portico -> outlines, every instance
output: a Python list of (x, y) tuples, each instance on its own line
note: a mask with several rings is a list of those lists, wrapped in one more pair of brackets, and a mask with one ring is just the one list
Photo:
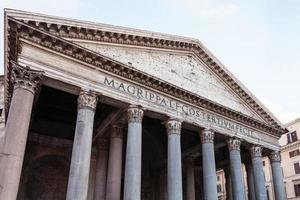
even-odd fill
[[(266, 196), (261, 157), (266, 154), (271, 157), (274, 180), (277, 191), (276, 196), (278, 200), (284, 199), (284, 189), (280, 166), (278, 137), (285, 131), (274, 117), (222, 66), (198, 43), (182, 38), (160, 35), (150, 40), (146, 32), (139, 32), (129, 31), (129, 35), (123, 37), (125, 29), (114, 28), (113, 34), (97, 33), (106, 27), (99, 27), (94, 30), (88, 24), (85, 30), (78, 30), (76, 25), (70, 26), (68, 21), (60, 21), (66, 24), (59, 26), (46, 17), (9, 10), (6, 14), (6, 22), (10, 29), (6, 32), (8, 40), (13, 42), (5, 45), (17, 45), (19, 49), (9, 48), (6, 69), (6, 113), (8, 113), (4, 145), (1, 149), (0, 199), (17, 199), (25, 199), (30, 196), (48, 198), (58, 190), (61, 198), (73, 199), (128, 200), (150, 199), (189, 200), (199, 199), (218, 200), (216, 169), (229, 167), (232, 197), (237, 200), (244, 199), (247, 195), (243, 187), (243, 182), (253, 183), (253, 193), (257, 200), (265, 200)], [(160, 55), (159, 59), (150, 54), (153, 58), (167, 62), (178, 59), (178, 64), (184, 65), (184, 60), (193, 57), (189, 62), (197, 62), (202, 70), (194, 72), (186, 67), (206, 92), (196, 90), (199, 86), (195, 85), (188, 88), (187, 84), (176, 84), (173, 73), (179, 73), (177, 68), (159, 72), (165, 75), (164, 80), (155, 70), (150, 73), (146, 67), (147, 63), (139, 63), (144, 67), (144, 71), (132, 64), (136, 60), (117, 60), (123, 55), (132, 54), (131, 49), (141, 51), (133, 53), (139, 58), (139, 52), (149, 53), (150, 49)], [(38, 182), (31, 177), (40, 176), (50, 181), (54, 186), (57, 182), (47, 175), (47, 162), (39, 159), (48, 156), (63, 166), (59, 170), (68, 168), (61, 188), (39, 188), (39, 192), (34, 193), (28, 185)], [(244, 181), (241, 169), (244, 157), (251, 154), (251, 175)], [(19, 144), (18, 152), (9, 152), (12, 144)], [(18, 43), (14, 44), (14, 34), (19, 31)], [(37, 86), (36, 91), (28, 93), (28, 87)], [(142, 43), (129, 41), (142, 36)], [(165, 58), (166, 55), (177, 55), (176, 59)], [(15, 123), (25, 125), (16, 129)], [(166, 70), (161, 65), (157, 70)], [(110, 50), (111, 56), (104, 55)], [(215, 94), (211, 94), (209, 90), (214, 90)], [(15, 178), (9, 180), (6, 175)], [(199, 77), (191, 73), (199, 73)], [(200, 75), (206, 70), (207, 74)], [(12, 167), (19, 170), (12, 171)], [(119, 50), (113, 49), (121, 46)], [(200, 80), (205, 75), (206, 79)]]

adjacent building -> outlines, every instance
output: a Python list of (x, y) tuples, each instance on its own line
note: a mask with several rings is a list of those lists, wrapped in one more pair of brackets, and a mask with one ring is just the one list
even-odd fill
[(281, 149), (282, 165), (284, 180), (287, 196), (288, 199), (300, 199), (300, 143), (300, 118), (299, 118), (285, 125), (289, 131), (289, 132), (283, 135), (280, 140), (280, 144), (282, 145)]

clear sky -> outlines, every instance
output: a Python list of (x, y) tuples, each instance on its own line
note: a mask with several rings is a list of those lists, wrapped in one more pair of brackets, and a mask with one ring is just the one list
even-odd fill
[(300, 0), (294, 0), (204, 0), (110, 0), (106, 1), (100, 0), (0, 0), (1, 15), (0, 28), (0, 64), (1, 62), (0, 72), (3, 72), (3, 8), (7, 7), (17, 9), (85, 20), (142, 29), (198, 38), (234, 75), (284, 123), (288, 122), (300, 116)]

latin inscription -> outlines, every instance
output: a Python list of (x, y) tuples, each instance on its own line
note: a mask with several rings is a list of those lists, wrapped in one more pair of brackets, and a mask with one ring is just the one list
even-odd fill
[(118, 90), (122, 92), (133, 96), (139, 99), (145, 100), (147, 101), (163, 107), (169, 109), (182, 113), (187, 116), (195, 118), (198, 120), (201, 120), (222, 128), (227, 129), (235, 133), (239, 133), (248, 136), (253, 137), (254, 135), (253, 131), (246, 127), (230, 121), (222, 117), (204, 111), (186, 104), (181, 103), (177, 101), (161, 95), (157, 93), (153, 92), (137, 86), (123, 82), (121, 82), (111, 78), (105, 77), (104, 84), (108, 86)]

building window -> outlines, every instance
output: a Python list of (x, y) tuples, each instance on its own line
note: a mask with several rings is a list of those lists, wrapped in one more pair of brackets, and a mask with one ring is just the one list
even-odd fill
[(218, 184), (217, 187), (217, 191), (218, 193), (222, 192), (222, 189), (221, 184)]
[(300, 196), (300, 184), (296, 184), (294, 185), (295, 193), (296, 197)]
[(217, 176), (217, 181), (220, 181), (220, 176)]
[(298, 163), (294, 163), (295, 174), (300, 174), (300, 168), (299, 161)]
[(288, 143), (291, 143), (297, 141), (297, 132), (295, 131), (287, 134), (287, 139)]
[(262, 162), (263, 166), (265, 166), (265, 161)]
[(300, 155), (300, 150), (298, 149), (290, 152), (289, 153), (290, 158), (293, 157)]

